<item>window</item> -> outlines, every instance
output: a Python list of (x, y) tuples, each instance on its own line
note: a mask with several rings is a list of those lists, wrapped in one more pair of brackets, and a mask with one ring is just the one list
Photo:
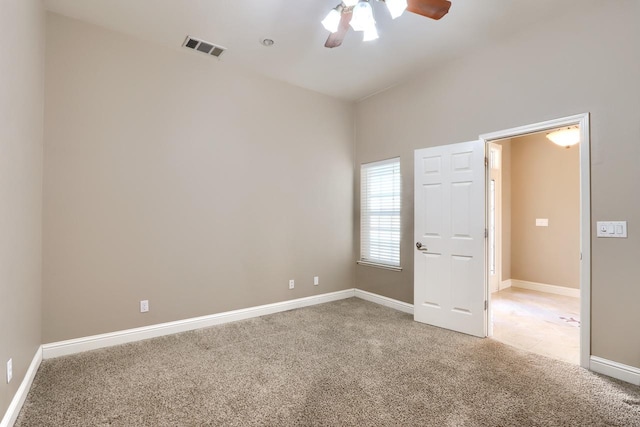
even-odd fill
[(361, 251), (359, 263), (400, 270), (400, 224), (401, 192), (400, 159), (395, 158), (378, 162), (363, 164), (361, 169)]

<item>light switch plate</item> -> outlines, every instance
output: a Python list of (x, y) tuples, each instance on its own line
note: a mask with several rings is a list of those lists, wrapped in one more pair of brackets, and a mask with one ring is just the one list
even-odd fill
[(549, 219), (547, 218), (536, 218), (536, 226), (548, 227), (549, 225)]
[(604, 238), (627, 238), (627, 221), (597, 221), (597, 237)]

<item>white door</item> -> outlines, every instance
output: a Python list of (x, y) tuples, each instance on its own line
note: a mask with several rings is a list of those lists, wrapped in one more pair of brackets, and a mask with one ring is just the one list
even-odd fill
[(421, 322), (481, 337), (486, 336), (485, 235), (485, 158), (483, 140), (415, 150), (415, 199), (414, 296), (414, 320)]

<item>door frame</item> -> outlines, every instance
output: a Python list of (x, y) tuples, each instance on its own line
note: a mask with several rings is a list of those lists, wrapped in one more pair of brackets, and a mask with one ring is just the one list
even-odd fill
[[(579, 156), (580, 160), (580, 248), (581, 254), (580, 281), (580, 366), (588, 369), (591, 350), (591, 264), (591, 216), (590, 193), (590, 116), (588, 112), (576, 115), (570, 116), (503, 130), (480, 135), (480, 139), (484, 141), (486, 153), (488, 150), (487, 143), (502, 139), (513, 138), (566, 126), (578, 125), (580, 130)], [(489, 302), (488, 305), (489, 311), (491, 306), (490, 302), (491, 294), (489, 287), (488, 270), (486, 268), (485, 291)], [(486, 323), (486, 330), (490, 330), (491, 313), (487, 310)], [(488, 208), (488, 203), (485, 201), (485, 212)], [(488, 185), (488, 178), (485, 178), (485, 184)]]
[[(488, 270), (489, 290), (491, 293), (501, 290), (502, 278), (502, 171), (503, 167), (502, 162), (502, 146), (496, 143), (494, 147), (489, 146), (490, 142), (486, 142), (486, 153), (488, 159), (487, 172), (487, 224), (488, 233), (487, 252), (488, 265), (490, 266), (491, 258), (491, 220), (490, 216), (491, 210), (491, 198), (490, 183), (493, 175), (492, 166), (491, 149), (498, 149), (500, 158), (498, 171), (497, 173), (498, 179), (495, 180), (496, 184), (494, 189), (495, 201), (495, 226), (494, 243), (495, 247), (494, 262), (496, 266), (496, 271), (497, 289), (492, 288), (490, 267)], [(491, 326), (489, 323), (489, 336), (493, 335)]]

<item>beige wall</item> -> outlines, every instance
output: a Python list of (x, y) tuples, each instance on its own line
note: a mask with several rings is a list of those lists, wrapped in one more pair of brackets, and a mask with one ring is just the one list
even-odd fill
[[(568, 149), (557, 146), (548, 140), (543, 133), (512, 139), (512, 221), (511, 234), (512, 256), (512, 278), (527, 281), (572, 288), (580, 288), (580, 179), (579, 150), (577, 146)], [(549, 227), (536, 227), (536, 218), (545, 218), (549, 220)]]
[[(418, 148), (474, 140), (481, 134), (585, 112), (591, 112), (591, 179), (592, 221), (603, 220), (627, 220), (629, 224), (629, 239), (597, 239), (592, 226), (592, 354), (640, 368), (640, 340), (635, 339), (640, 322), (638, 278), (640, 274), (640, 234), (634, 233), (634, 224), (640, 223), (640, 198), (636, 197), (640, 171), (636, 164), (640, 156), (640, 127), (637, 122), (640, 104), (640, 28), (636, 20), (640, 13), (640, 2), (632, 0), (589, 1), (570, 13), (557, 15), (533, 28), (431, 70), (387, 91), (360, 102), (356, 109), (357, 130), (356, 164), (400, 155), (403, 178), (403, 228), (401, 254), (404, 269), (400, 274), (363, 266), (356, 267), (356, 287), (411, 302), (413, 294), (413, 151)], [(359, 237), (359, 224), (356, 220), (354, 231), (356, 242)], [(358, 192), (358, 176), (353, 190)]]
[[(44, 14), (41, 2), (34, 0), (1, 0), (0, 5), (0, 286), (0, 413), (1, 418), (16, 392), (41, 342), (40, 324), (41, 302), (41, 260), (42, 166), (42, 133), (44, 93)], [(6, 383), (6, 363), (10, 357), (13, 361), (13, 378), (10, 384)]]
[[(48, 15), (47, 27), (45, 140), (43, 342), (62, 340), (314, 295), (353, 287), (352, 240), (353, 108), (351, 104), (230, 68), (227, 63), (180, 48), (168, 49), (56, 15)], [(150, 299), (150, 313), (138, 313), (141, 299)], [(288, 279), (296, 279), (296, 289), (288, 290)], [(320, 285), (313, 287), (313, 275), (320, 276)]]

